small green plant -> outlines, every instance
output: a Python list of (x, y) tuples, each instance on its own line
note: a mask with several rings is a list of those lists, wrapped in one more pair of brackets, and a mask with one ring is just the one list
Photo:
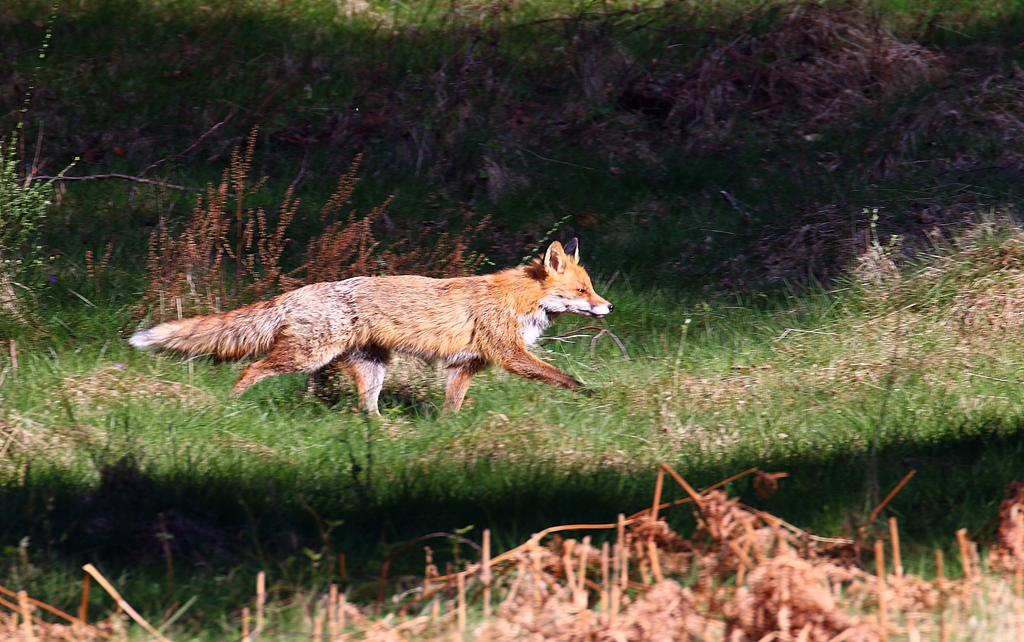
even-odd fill
[(871, 216), (867, 238), (867, 246), (864, 252), (858, 257), (854, 272), (865, 284), (870, 284), (879, 287), (899, 280), (901, 275), (897, 263), (899, 253), (902, 242), (902, 238), (898, 235), (890, 235), (887, 243), (883, 245), (877, 232), (878, 208), (864, 208), (863, 213)]
[(32, 171), (23, 179), (19, 178), (18, 167), (17, 138), (16, 134), (5, 144), (0, 140), (0, 318), (23, 319), (23, 313), (14, 287), (27, 288), (16, 281), (18, 273), (39, 260), (36, 256), (39, 248), (28, 248), (27, 244), (32, 234), (45, 218), (54, 189), (54, 180), (34, 181)]

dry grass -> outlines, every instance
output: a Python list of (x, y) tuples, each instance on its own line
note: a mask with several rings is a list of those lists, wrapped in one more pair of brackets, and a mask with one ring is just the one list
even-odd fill
[(716, 138), (727, 131), (739, 113), (752, 113), (756, 118), (802, 117), (804, 129), (809, 133), (857, 110), (876, 105), (879, 100), (905, 91), (943, 74), (947, 63), (942, 55), (914, 44), (901, 42), (875, 20), (852, 4), (826, 7), (815, 3), (793, 2), (773, 6), (783, 14), (765, 33), (745, 32), (727, 44), (718, 45), (700, 57), (689, 73), (668, 75), (649, 74), (633, 83), (623, 97), (649, 111), (662, 111), (667, 124), (700, 123), (696, 138)]
[[(237, 147), (232, 153), (230, 165), (216, 190), (211, 185), (204, 196), (200, 196), (184, 230), (175, 236), (164, 218), (151, 238), (147, 275), (149, 283), (142, 308), (162, 318), (217, 312), (307, 284), (371, 275), (416, 274), (437, 277), (451, 277), (473, 273), (485, 258), (469, 249), (473, 239), (487, 225), (487, 217), (477, 223), (468, 219), (462, 232), (433, 234), (427, 225), (417, 236), (402, 237), (383, 250), (374, 232), (374, 224), (384, 217), (391, 198), (358, 219), (354, 210), (342, 219), (338, 217), (358, 185), (357, 171), (361, 159), (358, 155), (323, 208), (320, 219), (321, 232), (309, 241), (301, 266), (286, 271), (282, 263), (288, 228), (302, 204), (288, 187), (272, 226), (266, 209), (246, 207), (244, 200), (261, 190), (266, 178), (250, 186), (249, 177), (258, 129), (254, 127), (244, 151)], [(88, 256), (89, 274), (99, 274), (105, 266), (108, 256), (94, 269), (92, 256)], [(229, 212), (229, 201), (234, 200), (234, 212)]]
[[(437, 639), (607, 641), (675, 640), (737, 642), (780, 640), (813, 642), (949, 639), (1018, 640), (1024, 609), (1020, 583), (1024, 567), (1024, 512), (1020, 500), (1022, 481), (1011, 484), (999, 516), (998, 540), (991, 554), (992, 572), (983, 572), (974, 544), (959, 532), (963, 577), (924, 579), (901, 568), (896, 520), (890, 520), (889, 541), (876, 540), (871, 564), (861, 564), (864, 540), (818, 538), (769, 514), (749, 508), (719, 489), (696, 493), (670, 467), (661, 466), (658, 480), (674, 477), (686, 491), (698, 525), (690, 537), (682, 537), (656, 516), (679, 501), (661, 505), (662, 483), (658, 483), (651, 509), (607, 525), (573, 525), (546, 529), (522, 545), (500, 555), (469, 563), (442, 577), (428, 558), (426, 575), (419, 586), (401, 592), (392, 601), (399, 611), (382, 618), (371, 608), (356, 608), (333, 590), (326, 595), (299, 592), (291, 604), (301, 606), (303, 635), (289, 625), (289, 634), (320, 640), (418, 640)], [(32, 613), (31, 628), (7, 612), (0, 621), (0, 641), (126, 639), (124, 615), (115, 614), (95, 626), (52, 624), (53, 614), (40, 619), (38, 607), (25, 601), (0, 603), (11, 611)], [(580, 540), (562, 538), (559, 532), (616, 531), (608, 543), (595, 547), (589, 535)], [(750, 471), (758, 474), (758, 487), (771, 493), (782, 475)], [(277, 625), (273, 619), (258, 634), (265, 639), (277, 639)], [(255, 601), (258, 622), (268, 617), (261, 600)], [(1016, 574), (1017, 589), (1012, 589), (1005, 572)], [(481, 615), (481, 600), (496, 600)]]
[(164, 380), (157, 377), (141, 375), (129, 371), (125, 364), (112, 364), (84, 373), (65, 377), (56, 392), (63, 399), (74, 403), (78, 410), (99, 412), (103, 410), (101, 404), (114, 405), (123, 405), (132, 401), (144, 400), (148, 403), (162, 403), (186, 406), (190, 404), (201, 406), (211, 403), (214, 399), (209, 392), (185, 383)]

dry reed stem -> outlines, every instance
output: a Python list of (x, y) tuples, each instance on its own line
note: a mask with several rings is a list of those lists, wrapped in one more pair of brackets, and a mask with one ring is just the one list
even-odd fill
[(657, 473), (653, 502), (650, 514), (652, 520), (657, 520), (658, 516), (663, 488), (664, 476), (665, 471), (663, 467), (659, 467)]
[(329, 591), (328, 602), (328, 630), (331, 642), (337, 642), (339, 636), (338, 621), (338, 588), (337, 584), (331, 584)]
[(698, 507), (703, 513), (703, 501), (698, 493), (670, 466), (668, 464), (662, 463), (661, 468), (668, 472), (673, 478), (687, 493)]
[(313, 638), (314, 642), (322, 642), (325, 614), (325, 609), (321, 608), (316, 612), (314, 620), (313, 631)]
[(654, 576), (655, 583), (660, 583), (664, 581), (664, 579), (658, 557), (658, 549), (653, 539), (648, 539), (647, 544), (648, 554), (652, 571)]
[(15, 339), (9, 339), (9, 351), (11, 362), (11, 369), (12, 383), (17, 384), (18, 380), (18, 363), (17, 344)]
[(119, 593), (107, 579), (90, 563), (85, 565), (83, 569), (91, 575), (114, 599), (121, 608), (135, 621), (152, 635), (163, 642), (170, 642), (167, 638), (160, 633), (147, 621), (139, 614), (134, 609)]
[[(613, 576), (611, 579), (610, 600), (609, 609), (610, 609), (609, 620), (609, 626), (615, 628), (621, 606), (621, 590), (622, 550), (621, 537), (619, 542), (614, 543)], [(622, 516), (620, 513), (620, 523)]]
[(256, 615), (255, 628), (252, 635), (255, 638), (261, 635), (264, 629), (265, 621), (266, 585), (266, 572), (260, 571), (257, 576), (256, 589)]
[(609, 544), (607, 541), (602, 543), (601, 554), (601, 581), (600, 604), (600, 612), (603, 617), (607, 619), (609, 606), (608, 600), (609, 596)]
[(83, 571), (83, 585), (80, 604), (79, 608), (78, 617), (84, 624), (87, 621), (91, 576), (87, 573)]
[(956, 533), (957, 540), (962, 564), (963, 573), (966, 580), (971, 581), (973, 578), (973, 571), (970, 558), (968, 536), (967, 529), (961, 528)]
[(916, 470), (913, 470), (908, 473), (872, 511), (865, 523), (868, 524), (874, 520), (888, 504), (916, 474)]
[(885, 569), (884, 544), (881, 540), (876, 540), (874, 546), (876, 567), (877, 585), (879, 636), (881, 642), (886, 642), (888, 625), (887, 620), (887, 607), (886, 592)]
[(341, 635), (343, 635), (346, 627), (346, 613), (345, 608), (347, 599), (345, 594), (341, 593), (339, 596), (339, 607), (338, 624)]
[(481, 557), (481, 580), (484, 586), (483, 593), (483, 614), (485, 626), (489, 623), (491, 615), (491, 583), (492, 579), (490, 553), (491, 543), (491, 533), (489, 529), (485, 529), (483, 533), (483, 537)]
[[(80, 625), (85, 627), (92, 633), (97, 633), (94, 627), (89, 626), (82, 618), (77, 618), (59, 609), (37, 599), (25, 596), (28, 602), (32, 606), (40, 608), (49, 612), (76, 625)], [(0, 585), (0, 594), (4, 594), (14, 598), (18, 598), (18, 593)]]
[(629, 588), (629, 567), (630, 549), (627, 542), (621, 546), (621, 561), (620, 586), (623, 593)]
[(247, 606), (242, 608), (242, 638), (243, 642), (248, 642), (250, 639), (250, 623), (251, 613), (250, 608)]
[(940, 642), (947, 642), (948, 638), (948, 634), (945, 617), (946, 595), (943, 588), (944, 576), (944, 555), (941, 549), (935, 549), (936, 573), (936, 578), (935, 583), (938, 588), (939, 596), (937, 603), (938, 618), (940, 635)]
[(901, 555), (900, 544), (897, 520), (895, 517), (889, 517), (889, 524), (893, 561), (893, 568), (895, 576), (899, 579), (903, 579), (903, 568), (901, 562)]
[(467, 621), (465, 585), (465, 573), (458, 573), (457, 578), (458, 604), (458, 611), (457, 615), (458, 623), (458, 631), (463, 634), (466, 630)]
[(588, 535), (583, 538), (582, 549), (579, 553), (580, 561), (578, 575), (578, 589), (583, 598), (583, 602), (582, 606), (586, 606), (588, 598), (586, 590), (586, 574), (591, 548), (591, 537)]
[(18, 592), (18, 605), (22, 619), (22, 634), (25, 642), (35, 642), (35, 636), (33, 630), (31, 610), (26, 591), (23, 590)]

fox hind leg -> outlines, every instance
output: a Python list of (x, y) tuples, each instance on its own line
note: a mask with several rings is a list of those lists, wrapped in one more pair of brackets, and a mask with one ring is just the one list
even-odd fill
[(245, 368), (230, 392), (230, 396), (239, 397), (251, 386), (265, 378), (276, 375), (315, 371), (332, 360), (334, 353), (322, 353), (303, 342), (287, 336), (282, 336), (277, 339), (266, 356)]
[(448, 366), (446, 387), (445, 408), (453, 412), (458, 412), (461, 408), (471, 380), (474, 375), (486, 367), (486, 362), (474, 360)]
[(376, 346), (370, 346), (348, 351), (339, 359), (346, 372), (354, 382), (359, 398), (359, 405), (370, 414), (379, 415), (378, 402), (379, 396), (382, 389), (390, 355), (387, 350)]

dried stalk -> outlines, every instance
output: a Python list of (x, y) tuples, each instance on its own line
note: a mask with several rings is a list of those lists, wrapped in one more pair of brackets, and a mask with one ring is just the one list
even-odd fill
[(31, 611), (26, 591), (23, 590), (18, 592), (18, 605), (22, 619), (22, 634), (25, 642), (35, 642), (35, 638), (33, 629)]
[(126, 613), (152, 635), (162, 642), (171, 642), (164, 636), (139, 614), (131, 606), (99, 571), (91, 564), (87, 564), (82, 568), (93, 577), (111, 596)]
[(879, 622), (879, 638), (880, 642), (886, 642), (887, 638), (887, 615), (885, 570), (884, 547), (884, 543), (880, 540), (876, 540), (874, 547), (875, 551), (876, 573), (877, 579), (878, 618)]
[(481, 580), (483, 584), (483, 614), (485, 626), (489, 624), (491, 613), (491, 583), (492, 579), (490, 553), (491, 543), (491, 533), (489, 529), (485, 529), (483, 533), (483, 542), (481, 556)]
[(260, 571), (257, 576), (256, 594), (256, 617), (255, 628), (252, 635), (255, 638), (261, 635), (264, 629), (265, 622), (264, 618), (265, 614), (266, 594), (266, 572)]

